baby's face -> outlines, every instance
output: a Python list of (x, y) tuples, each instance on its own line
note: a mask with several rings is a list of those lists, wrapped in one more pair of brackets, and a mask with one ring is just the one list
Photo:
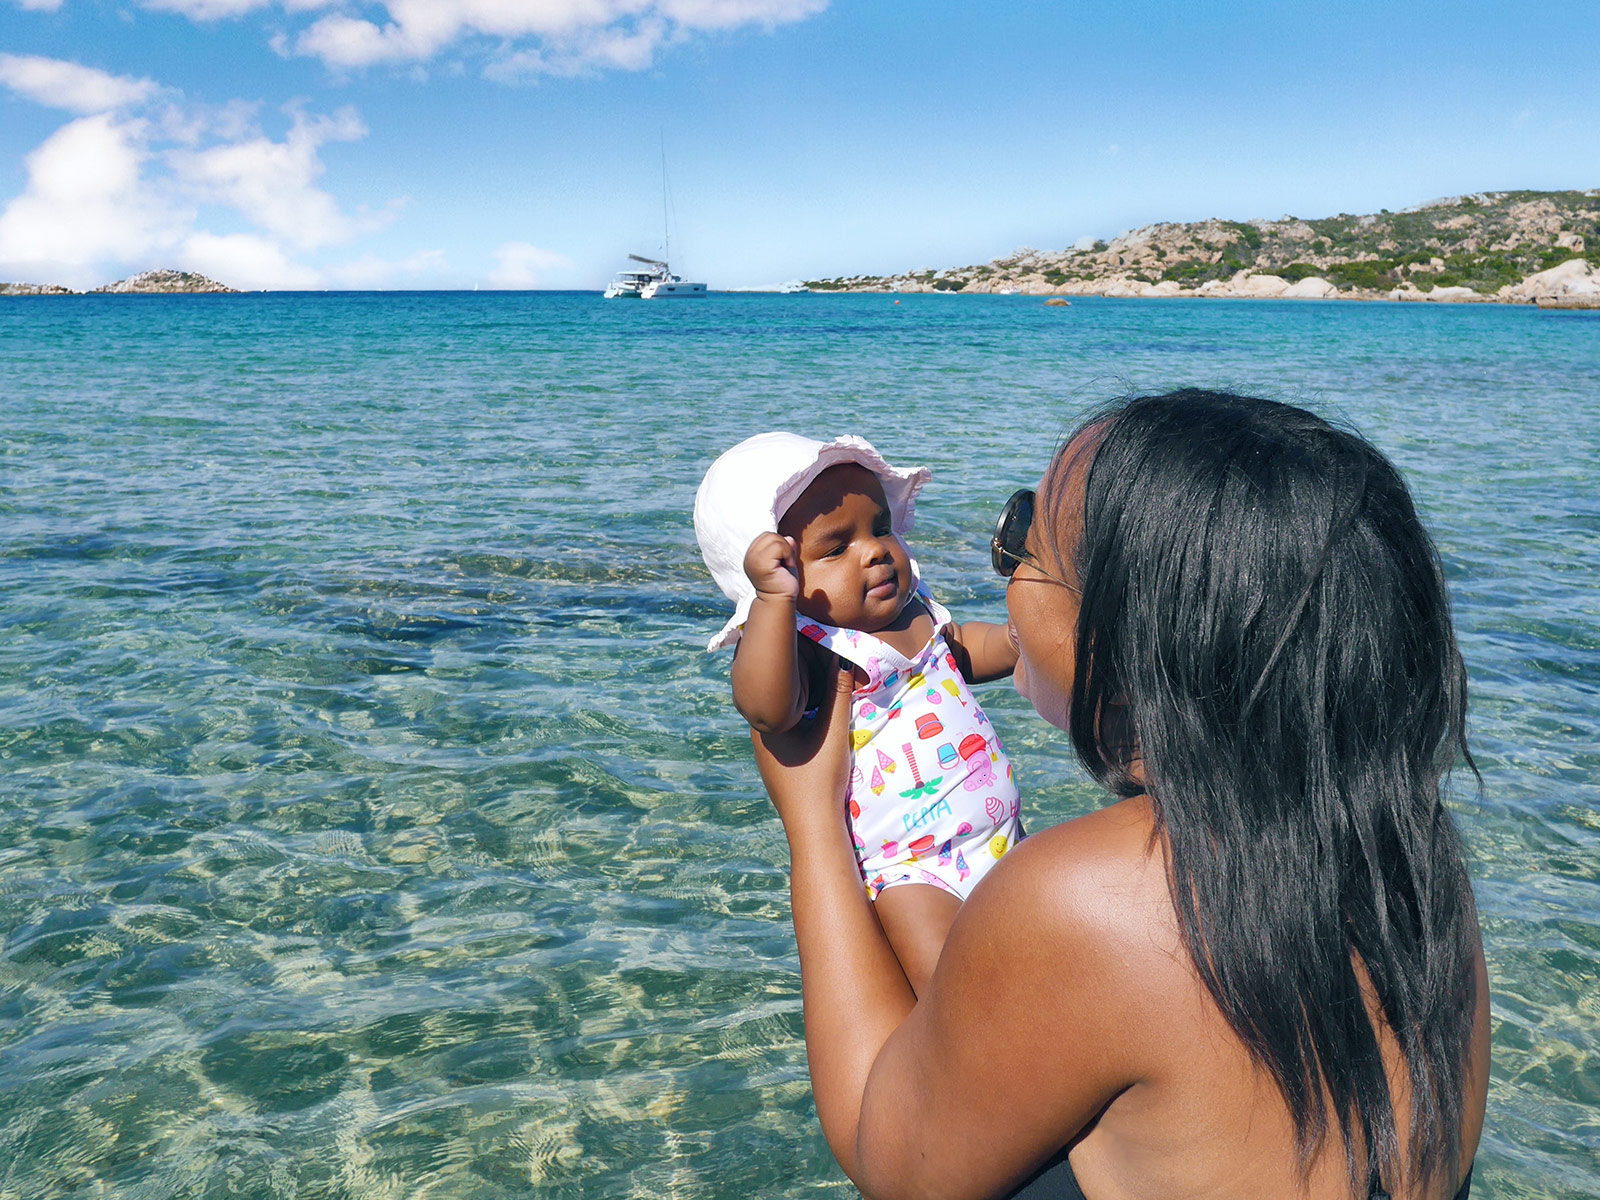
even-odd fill
[(878, 476), (857, 464), (842, 464), (821, 472), (783, 516), (778, 532), (797, 541), (799, 568), (798, 612), (836, 626), (874, 632), (891, 624), (903, 608), (913, 588), (909, 554), (893, 530), (891, 514)]

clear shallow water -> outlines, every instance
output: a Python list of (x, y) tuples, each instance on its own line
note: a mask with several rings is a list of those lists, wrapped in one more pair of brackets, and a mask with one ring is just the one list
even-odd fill
[[(1496, 1004), (1491, 1109), (1474, 1196), (1570, 1198), (1595, 1194), (1600, 1122), (1600, 318), (1495, 307), (1082, 301), (1058, 311), (1026, 298), (716, 297), (689, 305), (608, 305), (589, 295), (75, 297), (7, 302), (0, 321), (0, 1197), (793, 1196), (850, 1189), (823, 1146), (809, 1096), (781, 841), (727, 697), (726, 661), (700, 651), (724, 610), (696, 555), (689, 518), (695, 484), (715, 452), (759, 428), (865, 432), (892, 458), (934, 466), (914, 542), (926, 573), (959, 613), (1001, 614), (984, 542), (1003, 498), (1036, 477), (1075, 416), (1122, 390), (1222, 384), (1297, 400), (1356, 423), (1407, 470), (1446, 559), (1474, 689), (1472, 735), (1486, 787), (1456, 805), (1472, 854)], [(1031, 826), (1046, 826), (1097, 804), (1060, 740), (1003, 684), (983, 696), (1016, 761)]]

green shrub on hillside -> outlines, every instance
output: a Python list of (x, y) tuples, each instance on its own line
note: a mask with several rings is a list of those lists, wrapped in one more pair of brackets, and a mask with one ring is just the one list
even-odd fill
[(1210, 280), (1226, 278), (1232, 273), (1221, 263), (1212, 263), (1194, 260), (1187, 260), (1174, 263), (1166, 267), (1161, 275), (1161, 279), (1175, 281), (1187, 288), (1192, 288)]
[(1552, 247), (1538, 251), (1538, 270), (1546, 270), (1572, 258), (1579, 257), (1578, 252), (1568, 247)]
[(1262, 243), (1262, 236), (1260, 230), (1252, 224), (1228, 221), (1223, 223), (1225, 227), (1233, 231), (1235, 235), (1235, 241), (1242, 243), (1252, 251), (1259, 249)]
[(1425, 243), (1438, 235), (1434, 218), (1427, 213), (1411, 213), (1391, 214), (1386, 223), (1394, 241), (1404, 244), (1412, 244)]
[(1341, 290), (1356, 288), (1376, 290), (1388, 290), (1397, 282), (1395, 264), (1390, 260), (1373, 260), (1362, 260), (1334, 264), (1327, 268), (1326, 277)]
[(1293, 283), (1308, 277), (1322, 275), (1322, 269), (1303, 262), (1293, 262), (1284, 266), (1270, 269), (1270, 273), (1277, 275)]

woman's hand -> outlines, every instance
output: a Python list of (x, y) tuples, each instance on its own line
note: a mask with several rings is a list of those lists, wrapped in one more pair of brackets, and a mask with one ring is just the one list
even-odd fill
[(830, 824), (841, 837), (845, 831), (843, 808), (849, 769), (849, 719), (853, 672), (835, 657), (827, 675), (828, 683), (815, 698), (817, 717), (781, 733), (765, 734), (752, 730), (753, 751), (760, 775), (793, 847), (797, 837), (811, 833), (826, 834)]

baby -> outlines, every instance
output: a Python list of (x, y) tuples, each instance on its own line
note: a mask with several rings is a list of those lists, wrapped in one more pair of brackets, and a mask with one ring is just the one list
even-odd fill
[(852, 664), (856, 683), (851, 706), (852, 769), (845, 804), (862, 877), (887, 935), (915, 991), (922, 993), (961, 902), (986, 872), (1023, 834), (1018, 793), (1000, 742), (968, 685), (1011, 675), (1018, 655), (1003, 626), (980, 622), (955, 623), (924, 585), (901, 537), (913, 524), (915, 498), (931, 475), (927, 468), (895, 469), (865, 440), (848, 436), (824, 443), (787, 433), (765, 433), (743, 441), (715, 460), (696, 495), (694, 528), (711, 575), (735, 605), (735, 613), (707, 649), (737, 643), (731, 678), (735, 705), (756, 731), (784, 732), (800, 722), (826, 680), (832, 654)]

